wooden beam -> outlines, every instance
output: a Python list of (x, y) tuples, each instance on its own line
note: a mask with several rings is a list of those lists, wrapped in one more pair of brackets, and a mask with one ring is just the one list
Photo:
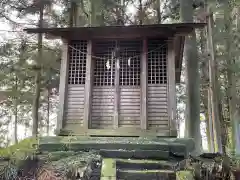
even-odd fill
[(175, 50), (174, 43), (176, 39), (174, 38), (170, 38), (168, 44), (168, 56), (167, 54), (168, 64), (168, 112), (170, 124), (170, 131), (174, 130), (173, 131), (177, 129), (176, 122), (176, 88), (175, 71)]
[(62, 137), (63, 136), (70, 135), (78, 136), (76, 135), (85, 136), (108, 136), (112, 137), (114, 136), (127, 137), (125, 136), (134, 137), (169, 137), (169, 136), (173, 137), (170, 133), (169, 129), (165, 128), (157, 128), (149, 130), (144, 130), (140, 128), (130, 128), (120, 127), (116, 129), (89, 129), (87, 130), (83, 128), (81, 124), (67, 124), (61, 132)]
[(62, 51), (61, 63), (60, 78), (59, 94), (60, 104), (57, 120), (57, 128), (56, 133), (58, 134), (62, 128), (63, 127), (64, 115), (66, 96), (66, 92), (68, 84), (68, 48), (68, 41), (63, 40)]
[(117, 129), (119, 124), (119, 115), (120, 99), (120, 87), (119, 82), (120, 74), (119, 69), (120, 61), (118, 56), (115, 62), (115, 79), (114, 96), (114, 121), (113, 126), (114, 124), (114, 129)]
[(145, 38), (143, 41), (143, 45), (141, 59), (141, 127), (142, 129), (146, 129), (148, 128), (147, 125), (147, 70), (147, 41)]
[(84, 112), (83, 127), (86, 129), (90, 128), (89, 127), (89, 123), (91, 119), (91, 104), (92, 94), (93, 76), (93, 67), (92, 52), (92, 42), (93, 41), (89, 40), (87, 46), (87, 53), (86, 68), (86, 72), (85, 89)]

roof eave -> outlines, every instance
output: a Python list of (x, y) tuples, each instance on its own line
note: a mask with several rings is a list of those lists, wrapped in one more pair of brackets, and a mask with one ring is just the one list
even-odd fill
[(82, 27), (60, 28), (28, 28), (23, 30), (27, 32), (28, 33), (45, 33), (57, 38), (58, 37), (60, 37), (64, 39), (85, 38), (96, 38), (100, 37), (102, 38), (106, 38), (114, 36), (118, 37), (123, 36), (136, 36), (166, 36), (170, 37), (174, 34), (179, 34), (186, 35), (190, 33), (196, 28), (201, 28), (205, 26), (205, 24), (203, 23), (176, 23), (174, 24), (164, 24), (142, 25), (119, 26), (112, 26), (90, 27)]

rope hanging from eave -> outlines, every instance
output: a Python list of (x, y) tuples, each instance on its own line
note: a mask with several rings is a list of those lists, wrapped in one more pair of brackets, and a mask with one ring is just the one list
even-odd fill
[[(112, 58), (111, 59), (98, 56), (95, 56), (91, 54), (87, 53), (75, 48), (76, 47), (74, 47), (70, 45), (67, 46), (74, 50), (82, 54), (90, 56), (92, 57), (92, 58), (105, 60), (109, 63), (106, 63), (106, 67), (108, 67), (107, 64), (110, 65), (110, 63), (108, 62), (110, 62)], [(142, 53), (138, 55), (133, 56), (128, 58), (128, 60), (130, 63), (132, 59), (141, 57), (143, 55), (147, 55), (153, 52), (155, 52), (160, 49), (168, 45), (166, 44), (168, 43), (163, 43), (165, 44), (162, 44), (158, 47), (150, 51)], [(119, 59), (120, 60), (121, 60), (120, 56)]]
[[(111, 59), (97, 56), (95, 56), (86, 52), (84, 52), (70, 45), (69, 46), (69, 47), (78, 52), (85, 55), (90, 55), (92, 58), (104, 60), (106, 61), (106, 67), (108, 70), (111, 69), (111, 82), (112, 90), (111, 94), (112, 94), (111, 98), (111, 102), (115, 101), (114, 100), (113, 96), (114, 92), (114, 87), (113, 83), (114, 83), (113, 79), (113, 75), (114, 69), (115, 68), (120, 69), (120, 59), (121, 61), (120, 54), (120, 48), (118, 46), (117, 42), (116, 42), (114, 50), (113, 50), (111, 55)], [(158, 47), (150, 51), (141, 53), (141, 54), (130, 57), (128, 57), (128, 66), (132, 65), (131, 64), (131, 60), (135, 58), (140, 58), (143, 54), (146, 55), (151, 54), (149, 53), (155, 52), (160, 49), (168, 45), (166, 44), (168, 43), (163, 43), (165, 44), (162, 44)], [(115, 67), (114, 68), (114, 63), (115, 63)]]

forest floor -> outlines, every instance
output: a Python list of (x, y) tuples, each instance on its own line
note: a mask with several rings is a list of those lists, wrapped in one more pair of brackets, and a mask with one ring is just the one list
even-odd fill
[[(49, 153), (42, 153), (38, 152), (38, 147), (31, 146), (38, 143), (36, 139), (29, 138), (22, 141), (17, 144), (4, 149), (0, 149), (0, 179), (5, 180), (31, 180), (35, 179), (40, 180), (60, 180), (77, 179), (77, 177), (83, 177), (86, 170), (94, 159), (95, 165), (99, 162), (101, 163), (101, 156), (97, 153), (93, 151), (87, 152), (62, 151), (58, 151)], [(197, 157), (190, 157), (186, 161), (186, 165), (188, 169), (193, 169), (195, 176), (208, 180), (212, 180), (217, 179), (221, 180), (226, 180), (230, 179), (230, 174), (234, 174), (236, 175), (240, 174), (240, 170), (238, 160), (217, 154), (204, 154)]]

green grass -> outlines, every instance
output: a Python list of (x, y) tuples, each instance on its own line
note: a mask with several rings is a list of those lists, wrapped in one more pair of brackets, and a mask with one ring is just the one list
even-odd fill
[(36, 152), (37, 148), (38, 147), (33, 147), (33, 144), (38, 144), (38, 140), (35, 138), (28, 138), (26, 139), (25, 139), (16, 144), (13, 145), (6, 148), (0, 149), (0, 158), (7, 158), (12, 159), (23, 160), (32, 155)]

